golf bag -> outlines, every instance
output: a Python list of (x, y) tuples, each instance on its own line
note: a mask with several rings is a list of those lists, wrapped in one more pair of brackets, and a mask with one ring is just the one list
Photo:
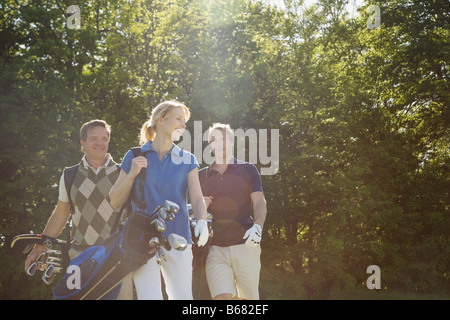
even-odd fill
[[(55, 287), (53, 293), (55, 300), (82, 300), (107, 299), (115, 299), (119, 293), (122, 280), (129, 274), (137, 270), (156, 254), (160, 250), (159, 246), (153, 246), (149, 245), (150, 240), (155, 240), (158, 245), (163, 243), (160, 230), (165, 228), (164, 220), (174, 219), (173, 213), (178, 212), (178, 206), (168, 201), (156, 209), (152, 215), (147, 214), (144, 193), (144, 186), (145, 168), (142, 168), (139, 178), (139, 193), (142, 199), (138, 202), (140, 210), (131, 211), (124, 224), (119, 226), (102, 244), (88, 248), (70, 262), (69, 271)], [(133, 189), (132, 194), (136, 194)]]
[(66, 274), (62, 280), (58, 283), (54, 289), (53, 294), (56, 300), (69, 299), (78, 300), (111, 299), (115, 299), (120, 291), (120, 284), (127, 275), (135, 271), (156, 254), (156, 248), (149, 247), (148, 242), (154, 237), (160, 237), (160, 234), (151, 223), (153, 219), (145, 212), (136, 211), (132, 211), (126, 221), (124, 225), (109, 237), (101, 244), (88, 249), (72, 260), (69, 267), (71, 272)]

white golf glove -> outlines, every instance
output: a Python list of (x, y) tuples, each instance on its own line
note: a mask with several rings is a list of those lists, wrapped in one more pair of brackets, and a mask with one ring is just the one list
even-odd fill
[(243, 239), (247, 239), (245, 243), (247, 247), (255, 247), (260, 244), (262, 237), (262, 227), (258, 224), (254, 224), (251, 228), (247, 230), (243, 238)]
[(197, 245), (200, 247), (205, 246), (207, 242), (209, 237), (209, 232), (208, 228), (207, 223), (205, 220), (201, 219), (196, 222), (196, 225), (194, 229), (194, 233), (195, 237), (198, 237)]

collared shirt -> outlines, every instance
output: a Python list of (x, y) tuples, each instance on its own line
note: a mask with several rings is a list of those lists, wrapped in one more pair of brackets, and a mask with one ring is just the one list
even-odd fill
[[(96, 169), (89, 165), (86, 159), (86, 155), (84, 155), (81, 161), (81, 162), (85, 168), (90, 169), (94, 172), (93, 173), (97, 175), (100, 171), (102, 169), (106, 168), (109, 164), (112, 159), (112, 157), (108, 152), (107, 155), (106, 153), (107, 159), (105, 163)], [(60, 178), (59, 187), (59, 193), (58, 200), (62, 201), (63, 202), (69, 202), (69, 200), (67, 192), (64, 181), (64, 171)]]
[[(150, 140), (141, 147), (141, 152), (145, 154), (148, 163), (146, 173), (146, 178), (144, 188), (145, 198), (147, 205), (147, 213), (152, 214), (156, 207), (160, 205), (166, 200), (172, 201), (179, 205), (180, 210), (175, 216), (175, 221), (166, 221), (166, 230), (163, 234), (163, 237), (167, 237), (170, 233), (174, 233), (184, 237), (191, 244), (191, 235), (189, 226), (187, 204), (187, 183), (188, 173), (199, 166), (197, 161), (194, 155), (184, 150), (180, 149), (177, 145), (173, 144), (172, 148), (160, 161), (158, 154), (151, 146)], [(131, 163), (134, 156), (132, 150), (129, 150), (125, 156), (120, 168), (128, 174), (131, 168)], [(134, 182), (133, 191), (138, 193), (138, 179), (136, 178)], [(133, 210), (137, 210), (137, 205), (132, 201)]]
[(89, 168), (90, 169), (97, 175), (100, 171), (102, 169), (108, 166), (112, 158), (110, 154), (108, 153), (106, 154), (107, 158), (106, 162), (104, 164), (100, 166), (96, 169), (89, 165), (88, 161), (87, 163), (86, 155), (83, 156), (82, 161), (83, 164), (85, 168)]
[(228, 165), (226, 171), (222, 174), (212, 169), (213, 165), (204, 168), (199, 171), (199, 177), (203, 195), (206, 196), (213, 196), (212, 204), (206, 209), (213, 215), (213, 223), (212, 225), (214, 233), (212, 244), (224, 247), (245, 243), (243, 237), (245, 233), (253, 224), (251, 193), (260, 191), (263, 192), (260, 174), (257, 169), (253, 164), (233, 159)]

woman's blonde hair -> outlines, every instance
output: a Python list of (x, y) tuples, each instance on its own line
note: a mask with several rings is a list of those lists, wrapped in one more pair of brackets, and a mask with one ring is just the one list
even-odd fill
[(190, 116), (190, 112), (188, 108), (182, 103), (175, 100), (170, 101), (162, 102), (154, 108), (151, 115), (149, 120), (144, 123), (141, 128), (140, 137), (140, 144), (142, 145), (149, 141), (153, 141), (156, 135), (156, 123), (159, 118), (165, 118), (169, 116), (172, 111), (176, 108), (181, 108), (185, 115), (185, 123), (189, 120)]

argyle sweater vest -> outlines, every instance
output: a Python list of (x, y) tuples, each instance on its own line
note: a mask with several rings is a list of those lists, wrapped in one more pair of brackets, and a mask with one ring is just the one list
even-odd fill
[(110, 233), (115, 220), (114, 210), (110, 204), (109, 192), (119, 175), (120, 169), (114, 161), (110, 161), (109, 165), (101, 170), (96, 174), (90, 169), (84, 167), (82, 163), (79, 166), (71, 188), (71, 197), (74, 207), (74, 212), (72, 218), (72, 224), (71, 237), (73, 240), (72, 246), (76, 249), (84, 249), (89, 246), (97, 245), (103, 242)]

